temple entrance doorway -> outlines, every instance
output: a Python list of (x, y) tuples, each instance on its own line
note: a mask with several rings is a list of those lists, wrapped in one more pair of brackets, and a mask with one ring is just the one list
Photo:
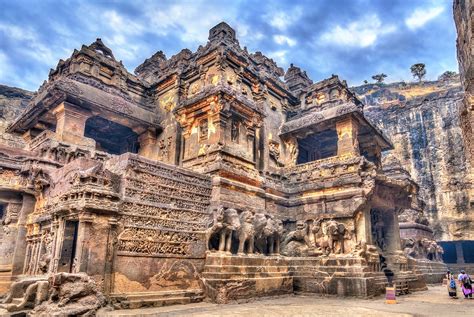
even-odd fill
[(138, 153), (139, 146), (138, 135), (130, 128), (120, 124), (98, 116), (94, 116), (86, 120), (85, 132), (84, 136), (96, 140), (96, 149), (102, 151), (112, 154), (118, 155), (129, 152), (134, 153)]
[(302, 139), (298, 139), (298, 153), (297, 164), (302, 164), (331, 157), (336, 156), (338, 147), (337, 145), (338, 141), (338, 137), (335, 129), (330, 129), (320, 132), (311, 134)]
[(78, 221), (67, 220), (65, 223), (63, 240), (59, 262), (58, 267), (58, 272), (62, 272), (71, 273), (74, 271), (76, 250), (77, 248)]

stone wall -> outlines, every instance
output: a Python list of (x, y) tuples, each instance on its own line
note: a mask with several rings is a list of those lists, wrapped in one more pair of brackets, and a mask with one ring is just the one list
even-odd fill
[(365, 114), (389, 136), (395, 148), (392, 152), (400, 161), (419, 185), (421, 198), (425, 204), (425, 213), (433, 225), (437, 239), (447, 240), (472, 238), (472, 223), (469, 219), (468, 171), (459, 116), (459, 110), (462, 103), (463, 93), (462, 86), (458, 80), (454, 80), (417, 83), (396, 83), (385, 85), (371, 84), (353, 88), (366, 105)]
[(21, 138), (13, 135), (4, 133), (7, 126), (10, 123), (17, 117), (26, 106), (28, 101), (33, 97), (33, 93), (17, 88), (0, 85), (0, 144), (7, 145), (16, 148), (23, 148), (25, 145)]

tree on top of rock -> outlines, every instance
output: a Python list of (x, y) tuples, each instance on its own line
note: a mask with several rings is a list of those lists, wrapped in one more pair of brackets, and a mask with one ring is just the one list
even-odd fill
[(410, 68), (413, 77), (418, 78), (418, 81), (421, 82), (423, 78), (426, 74), (425, 64), (421, 63), (419, 63), (412, 65)]
[(452, 71), (446, 71), (438, 77), (438, 80), (441, 81), (446, 81), (453, 80), (458, 78), (458, 74), (456, 72)]
[(377, 74), (373, 76), (372, 75), (372, 79), (374, 79), (377, 83), (381, 84), (387, 76), (386, 74), (382, 73), (381, 74)]

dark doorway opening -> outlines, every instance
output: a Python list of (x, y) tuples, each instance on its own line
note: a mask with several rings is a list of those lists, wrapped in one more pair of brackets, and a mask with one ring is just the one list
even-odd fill
[(97, 116), (89, 118), (86, 122), (85, 131), (85, 137), (91, 138), (96, 141), (96, 149), (112, 154), (118, 155), (129, 152), (134, 153), (138, 153), (139, 146), (138, 135), (130, 128)]
[(58, 272), (65, 272), (72, 273), (75, 264), (75, 259), (77, 244), (78, 225), (78, 221), (66, 221), (64, 229), (63, 243), (62, 244), (61, 253), (58, 268)]
[(335, 156), (337, 155), (337, 146), (338, 138), (336, 130), (326, 130), (321, 132), (310, 135), (303, 139), (298, 139), (298, 145), (299, 151), (298, 153), (297, 164), (302, 164), (317, 160), (323, 159)]

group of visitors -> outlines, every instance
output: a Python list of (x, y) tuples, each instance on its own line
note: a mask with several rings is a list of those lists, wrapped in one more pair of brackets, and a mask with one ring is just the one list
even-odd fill
[(466, 299), (472, 299), (472, 292), (473, 294), (472, 286), (473, 282), (468, 274), (462, 269), (457, 277), (457, 281), (452, 271), (447, 271), (447, 279), (448, 283), (447, 284), (449, 296), (452, 298), (457, 298), (457, 286), (460, 286), (463, 294)]

